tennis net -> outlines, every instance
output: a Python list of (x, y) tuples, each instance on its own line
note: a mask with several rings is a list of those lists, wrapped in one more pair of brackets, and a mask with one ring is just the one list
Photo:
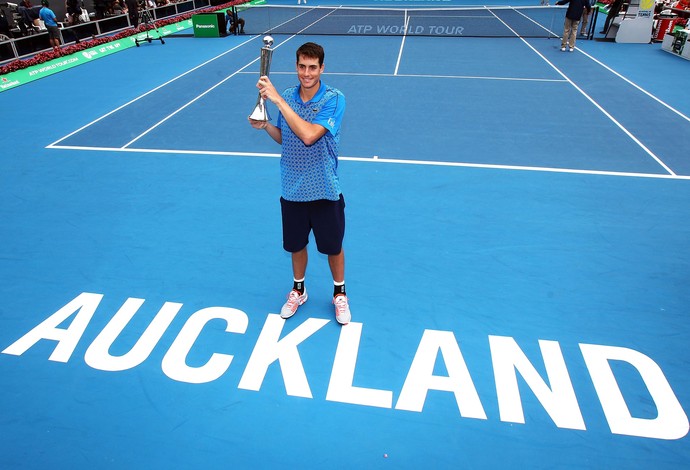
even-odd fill
[(471, 37), (508, 37), (543, 38), (560, 37), (556, 31), (562, 29), (564, 8), (538, 6), (526, 7), (505, 7), (420, 8), (410, 9), (351, 7), (252, 5), (244, 8), (240, 15), (247, 21), (247, 31), (265, 34), (344, 35)]

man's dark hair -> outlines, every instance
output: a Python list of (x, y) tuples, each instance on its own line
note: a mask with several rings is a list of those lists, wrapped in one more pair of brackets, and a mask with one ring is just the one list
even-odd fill
[(308, 42), (299, 47), (296, 52), (296, 58), (299, 63), (300, 55), (309, 58), (316, 58), (319, 62), (319, 66), (323, 65), (325, 56), (325, 53), (323, 47), (317, 44), (312, 42)]

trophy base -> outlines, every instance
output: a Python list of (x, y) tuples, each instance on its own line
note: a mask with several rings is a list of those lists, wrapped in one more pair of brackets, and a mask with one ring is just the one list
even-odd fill
[(257, 121), (270, 121), (271, 119), (267, 109), (262, 99), (256, 106), (250, 115), (249, 114), (249, 119)]

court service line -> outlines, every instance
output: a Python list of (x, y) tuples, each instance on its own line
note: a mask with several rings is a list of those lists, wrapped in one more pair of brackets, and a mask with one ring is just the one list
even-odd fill
[(45, 148), (51, 148), (64, 140), (93, 125), (109, 116), (164, 87), (189, 74), (220, 58), (225, 55), (230, 53), (243, 46), (257, 37), (253, 37), (210, 59), (175, 77), (139, 96), (116, 108), (79, 128), (65, 136), (50, 144)]
[[(261, 58), (257, 57), (216, 84), (206, 90), (182, 106), (159, 121), (139, 135), (123, 146), (123, 148), (126, 148), (146, 135), (197, 101), (224, 83), (252, 65)], [(335, 9), (334, 11), (315, 21), (296, 34), (292, 35), (273, 48), (273, 50), (277, 49), (288, 42), (307, 29), (336, 11)]]
[[(331, 72), (325, 71), (322, 75), (345, 76), (372, 77), (392, 78), (390, 77), (417, 78), (425, 78), (456, 79), (479, 80), (494, 80), (517, 81), (553, 82), (562, 83), (567, 83), (568, 81), (564, 79), (534, 78), (516, 77), (481, 76), (447, 75), (419, 74), (402, 74), (380, 73), (335, 72)], [(294, 75), (295, 71), (283, 72), (272, 71), (271, 75)], [(249, 74), (255, 72), (248, 72), (244, 71), (240, 74)]]
[(522, 42), (530, 48), (559, 74), (563, 77), (580, 93), (607, 117), (631, 139), (660, 165), (666, 171), (670, 174), (675, 176), (676, 174), (658, 157), (608, 112), (558, 68), (523, 38), (518, 35), (513, 29), (497, 16), (495, 17), (505, 25), (505, 26), (516, 34)]
[[(230, 53), (261, 37), (261, 35), (257, 35), (251, 37), (232, 48), (190, 69), (141, 95), (114, 109), (94, 120), (66, 135), (54, 142), (46, 146), (46, 148), (57, 148), (57, 144), (91, 126), (102, 120), (123, 109), (141, 99), (157, 91), (183, 77)], [(292, 36), (282, 43), (284, 43), (293, 38)]]
[(226, 77), (194, 98), (160, 120), (133, 139), (122, 146), (126, 148), (148, 134), (167, 121), (215, 89), (240, 72), (258, 61), (261, 57), (257, 57), (235, 72)]
[[(256, 58), (214, 85), (204, 91), (200, 94), (160, 120), (123, 146), (123, 148), (127, 148), (134, 143), (188, 107), (221, 85), (258, 61), (261, 57), (256, 57)], [(294, 36), (290, 37), (273, 48), (274, 50), (291, 40)]]
[[(542, 167), (514, 165), (487, 164), (463, 162), (454, 162), (396, 159), (389, 158), (340, 156), (338, 160), (377, 164), (389, 164), (472, 168), (519, 171), (591, 175), (623, 177), (681, 180), (690, 181), (690, 175), (677, 175), (615, 171), (574, 169), (568, 168)], [(232, 151), (186, 150), (109, 147), (65, 146), (56, 146), (56, 149), (83, 151), (123, 152), (136, 153), (194, 155), (241, 157), (280, 158), (280, 153), (238, 152)]]

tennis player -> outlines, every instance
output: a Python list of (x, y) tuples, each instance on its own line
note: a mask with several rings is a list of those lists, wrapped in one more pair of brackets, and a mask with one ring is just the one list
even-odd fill
[(327, 256), (334, 283), (333, 301), (336, 319), (341, 324), (350, 323), (351, 315), (345, 288), (343, 240), (345, 227), (344, 202), (337, 171), (341, 123), (345, 109), (345, 96), (338, 90), (321, 82), (321, 76), (324, 70), (324, 50), (320, 45), (310, 42), (302, 45), (296, 52), (296, 68), (299, 85), (288, 88), (280, 95), (267, 76), (261, 76), (256, 86), (264, 100), (274, 103), (279, 112), (275, 126), (269, 122), (250, 120), (252, 128), (265, 130), (281, 147), (281, 206), (284, 249), (291, 253), (294, 283), (280, 314), (282, 318), (290, 318), (308, 298), (304, 281), (307, 269), (309, 236), (312, 230), (318, 251)]

